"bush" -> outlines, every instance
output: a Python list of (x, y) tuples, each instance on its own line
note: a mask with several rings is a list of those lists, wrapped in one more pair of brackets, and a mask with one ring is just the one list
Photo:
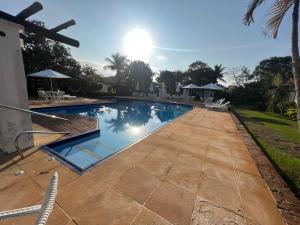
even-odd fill
[(292, 120), (297, 120), (297, 113), (296, 108), (294, 104), (287, 106), (286, 111), (284, 114), (284, 116)]

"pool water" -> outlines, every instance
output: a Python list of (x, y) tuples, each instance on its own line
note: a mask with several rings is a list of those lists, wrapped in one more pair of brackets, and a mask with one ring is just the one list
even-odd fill
[(46, 145), (45, 148), (58, 156), (79, 171), (83, 171), (119, 151), (142, 138), (176, 118), (192, 109), (192, 107), (187, 105), (175, 104), (148, 101), (126, 100), (120, 100), (110, 103), (92, 105), (60, 107), (37, 109), (36, 111), (44, 113), (67, 114), (83, 115), (93, 117), (98, 117), (100, 128), (100, 132), (93, 132), (89, 135), (82, 135), (77, 138), (72, 138), (69, 140)]

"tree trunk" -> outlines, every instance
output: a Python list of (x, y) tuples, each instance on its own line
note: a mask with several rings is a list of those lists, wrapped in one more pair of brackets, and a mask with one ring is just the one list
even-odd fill
[(295, 86), (295, 91), (296, 95), (295, 99), (296, 103), (297, 116), (298, 128), (300, 132), (300, 60), (299, 55), (298, 36), (298, 31), (299, 11), (299, 0), (295, 0), (294, 4), (292, 16), (292, 41), (291, 45), (292, 49), (292, 57), (293, 71)]

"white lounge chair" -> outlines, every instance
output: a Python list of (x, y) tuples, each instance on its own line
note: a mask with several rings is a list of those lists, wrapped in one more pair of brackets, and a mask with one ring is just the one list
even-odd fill
[(47, 100), (51, 99), (51, 95), (46, 93), (46, 92), (42, 90), (38, 90), (38, 92), (37, 92), (40, 99), (42, 99), (46, 101), (49, 101)]
[(221, 98), (223, 99), (220, 99), (216, 101), (211, 103), (208, 103), (206, 104), (211, 106), (214, 105), (218, 106), (222, 104), (223, 104), (223, 103), (225, 100), (225, 98)]
[(45, 225), (47, 222), (48, 218), (52, 211), (55, 203), (55, 199), (57, 194), (58, 180), (58, 175), (56, 171), (51, 179), (51, 180), (46, 193), (43, 200), (43, 204), (41, 205), (32, 206), (24, 208), (17, 209), (6, 211), (0, 212), (0, 221), (6, 219), (12, 219), (18, 217), (24, 216), (28, 216), (34, 214), (38, 214), (37, 221), (36, 219), (35, 225)]
[(214, 103), (210, 104), (205, 104), (205, 107), (209, 109), (226, 110), (224, 111), (228, 110), (228, 106), (230, 103), (229, 101), (223, 104), (218, 104)]
[(68, 94), (66, 94), (62, 97), (65, 99), (71, 100), (77, 98), (77, 96), (73, 96)]

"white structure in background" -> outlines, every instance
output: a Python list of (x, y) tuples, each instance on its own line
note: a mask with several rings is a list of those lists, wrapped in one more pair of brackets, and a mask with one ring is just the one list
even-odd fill
[[(1, 48), (0, 57), (0, 103), (3, 104), (24, 109), (29, 109), (28, 102), (28, 96), (23, 61), (21, 51), (21, 46), (19, 34), (23, 27), (17, 24), (1, 19), (0, 20), (0, 50)], [(0, 108), (0, 149), (8, 153), (15, 152), (14, 140), (17, 135), (23, 131), (32, 130), (31, 115), (27, 113)], [(33, 139), (31, 135), (29, 136), (25, 135), (20, 138), (19, 144), (21, 149), (28, 148), (33, 146)]]
[(50, 79), (51, 92), (52, 91), (53, 93), (53, 88), (52, 79), (67, 79), (72, 78), (68, 76), (60, 73), (56, 71), (49, 69), (45, 69), (47, 70), (43, 70), (26, 76), (30, 77), (45, 78)]
[(158, 88), (159, 90), (159, 97), (162, 98), (166, 98), (167, 97), (167, 93), (164, 81), (163, 83), (159, 84)]
[(176, 86), (176, 90), (177, 96), (180, 92), (180, 84), (178, 82)]
[(151, 97), (157, 97), (157, 94), (152, 92), (154, 91), (153, 85), (153, 82), (150, 83), (150, 84), (148, 96)]
[(153, 82), (150, 83), (149, 91), (152, 93), (154, 91), (153, 86)]
[(200, 89), (200, 87), (196, 85), (191, 83), (191, 84), (181, 87), (183, 90), (183, 100), (188, 101), (186, 100), (191, 100), (190, 91), (190, 90), (199, 89)]
[(138, 93), (140, 91), (140, 87), (139, 82), (137, 82), (136, 87), (135, 91), (136, 90)]
[(101, 90), (99, 91), (107, 93), (111, 93), (113, 88), (112, 89), (112, 85), (100, 82), (99, 84), (103, 85), (102, 86)]

